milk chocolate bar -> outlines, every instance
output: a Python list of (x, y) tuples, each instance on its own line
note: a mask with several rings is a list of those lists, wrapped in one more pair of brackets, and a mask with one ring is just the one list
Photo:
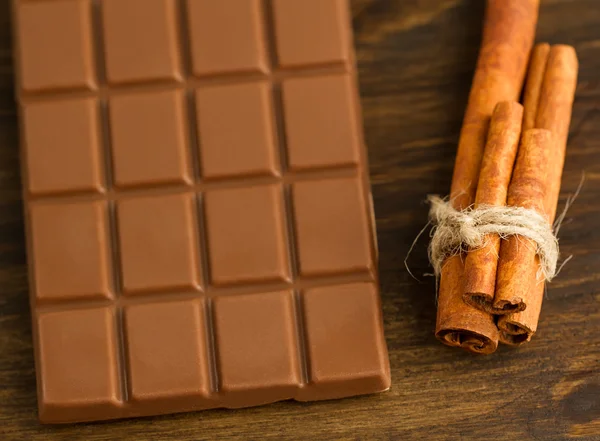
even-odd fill
[(345, 0), (13, 0), (20, 113), (24, 197), (40, 420), (51, 424), (159, 414), (219, 407), (236, 408), (289, 399), (304, 401), (336, 398), (387, 390), (390, 377), (377, 282), (376, 245), (347, 4)]

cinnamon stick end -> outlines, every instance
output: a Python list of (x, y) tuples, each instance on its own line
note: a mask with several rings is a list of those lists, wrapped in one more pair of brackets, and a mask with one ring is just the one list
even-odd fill
[(467, 304), (481, 310), (494, 315), (506, 315), (524, 311), (527, 306), (523, 298), (515, 298), (507, 300), (494, 301), (494, 297), (489, 294), (481, 292), (468, 292), (463, 295), (463, 301)]
[(436, 334), (436, 337), (443, 343), (449, 346), (456, 347), (460, 347), (474, 354), (486, 355), (495, 352), (498, 346), (498, 340), (489, 337), (482, 333), (460, 329), (443, 329)]
[(491, 314), (493, 310), (493, 302), (494, 298), (493, 293), (477, 292), (471, 292), (471, 290), (467, 290), (463, 295), (463, 301), (467, 304), (473, 307)]
[(464, 302), (473, 307), (486, 312), (491, 313), (494, 299), (496, 282), (496, 271), (500, 241), (499, 237), (495, 237), (489, 236), (486, 243), (483, 247), (469, 251), (465, 260), (464, 280), (465, 279), (462, 298)]
[(515, 313), (520, 312), (525, 310), (527, 305), (523, 299), (518, 297), (508, 300), (504, 299), (494, 302), (491, 310), (493, 314), (498, 315), (503, 315)]
[(522, 322), (524, 322), (517, 317), (515, 321), (506, 315), (498, 320), (499, 336), (500, 342), (512, 346), (518, 346), (531, 340), (532, 337), (535, 333), (535, 329), (530, 328)]
[(507, 333), (501, 332), (500, 335), (500, 341), (504, 344), (511, 346), (519, 346), (531, 340), (532, 334), (526, 333), (525, 334), (513, 335)]
[(456, 255), (447, 258), (442, 270), (440, 288), (438, 298), (438, 311), (436, 323), (436, 337), (443, 343), (449, 346), (460, 347), (470, 352), (481, 354), (489, 354), (495, 351), (498, 345), (498, 329), (492, 315), (466, 305), (462, 298), (464, 282), (464, 262), (462, 256)]

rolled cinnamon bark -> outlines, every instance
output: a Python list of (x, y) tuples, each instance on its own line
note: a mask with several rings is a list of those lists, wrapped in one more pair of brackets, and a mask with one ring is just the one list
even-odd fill
[[(536, 127), (549, 130), (552, 134), (552, 140), (550, 144), (548, 171), (546, 181), (546, 194), (544, 200), (544, 210), (550, 221), (554, 221), (559, 197), (561, 180), (578, 72), (578, 62), (574, 47), (563, 45), (551, 46), (536, 114)], [(523, 301), (527, 306), (524, 311), (500, 317), (498, 321), (502, 341), (507, 344), (516, 345), (529, 341), (537, 329), (544, 293), (545, 283), (535, 283)], [(534, 266), (536, 274), (538, 266)], [(497, 301), (502, 299), (499, 295)]]
[[(490, 117), (496, 104), (501, 101), (516, 101), (522, 88), (527, 64), (533, 43), (538, 14), (539, 0), (488, 0), (484, 22), (482, 43), (460, 136), (451, 187), (450, 198), (455, 209), (463, 210), (474, 202), (477, 181)], [(485, 354), (496, 351), (498, 340), (498, 331), (492, 315), (465, 304), (462, 299), (464, 284), (462, 254), (447, 259), (442, 268), (439, 288), (436, 327), (436, 337), (445, 344), (464, 348), (472, 352)]]
[(524, 109), (524, 113), (522, 130), (524, 132), (535, 127), (535, 123), (541, 89), (550, 49), (549, 43), (539, 43), (534, 46), (529, 64), (523, 100)]
[(566, 45), (555, 45), (551, 48), (539, 102), (536, 120), (536, 128), (543, 128), (551, 131), (555, 139), (548, 175), (548, 189), (545, 199), (545, 205), (549, 218), (554, 220), (558, 204), (563, 169), (571, 117), (577, 82), (578, 68), (578, 60), (574, 47)]
[[(522, 310), (538, 300), (530, 298), (531, 294), (538, 293), (536, 287), (545, 283), (540, 277), (539, 269), (540, 265), (537, 253), (537, 245), (529, 239), (519, 236), (512, 236), (502, 242), (499, 254), (494, 307), (500, 310)], [(530, 129), (523, 133), (517, 159), (508, 193), (507, 205), (535, 210), (541, 214), (545, 214), (544, 200), (546, 192), (548, 168), (553, 139), (550, 131), (542, 129)], [(521, 335), (525, 333), (510, 326), (504, 332), (513, 335)]]
[[(497, 104), (493, 112), (481, 166), (475, 201), (475, 209), (482, 205), (495, 206), (505, 206), (507, 202), (507, 193), (512, 174), (520, 138), (523, 115), (523, 106), (516, 102), (504, 101)], [(496, 234), (488, 234), (484, 240), (484, 245), (480, 248), (469, 251), (466, 256), (464, 274), (465, 284), (463, 296), (463, 300), (468, 304), (489, 313), (498, 313), (493, 306), (496, 283), (496, 276), (500, 243), (500, 237)]]

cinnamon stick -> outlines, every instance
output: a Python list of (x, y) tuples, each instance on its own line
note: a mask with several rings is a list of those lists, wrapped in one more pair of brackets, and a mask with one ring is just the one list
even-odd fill
[[(536, 247), (531, 241), (523, 238), (509, 238), (502, 246), (503, 257), (499, 263), (503, 270), (498, 272), (494, 306), (502, 314), (516, 313), (524, 310), (527, 306), (524, 300), (527, 293), (535, 288), (529, 283), (530, 279), (538, 283), (537, 270), (539, 266), (539, 259), (534, 258)], [(528, 70), (524, 94), (524, 107), (523, 132), (535, 127), (541, 92), (551, 46), (546, 43), (536, 44), (533, 50)], [(519, 335), (527, 333), (522, 330), (509, 326), (508, 332), (512, 335)], [(545, 214), (544, 201), (540, 200), (533, 208)], [(513, 189), (520, 193), (525, 190)], [(543, 185), (545, 195), (546, 181)], [(520, 203), (518, 196), (515, 203)], [(511, 188), (515, 186), (511, 181)], [(523, 157), (521, 161), (527, 161)], [(543, 144), (548, 148), (548, 144)]]
[[(578, 66), (577, 56), (573, 47), (562, 45), (551, 46), (537, 110), (535, 126), (541, 128), (549, 130), (552, 134), (550, 146), (548, 170), (546, 181), (546, 194), (544, 200), (544, 207), (545, 213), (550, 221), (554, 220), (557, 207), (572, 109), (577, 80)], [(529, 340), (536, 331), (542, 304), (545, 284), (536, 282), (534, 277), (534, 284), (529, 291), (523, 293), (522, 300), (526, 307), (523, 311), (501, 317), (498, 322), (502, 341), (508, 344), (517, 345)], [(514, 296), (517, 288), (509, 285), (502, 288), (506, 295), (497, 296), (496, 302)], [(533, 265), (536, 273), (538, 267)]]
[(578, 60), (574, 47), (566, 45), (553, 45), (550, 51), (536, 118), (536, 128), (543, 128), (551, 131), (555, 139), (548, 175), (548, 189), (545, 200), (545, 205), (549, 218), (554, 220), (558, 204), (563, 169), (572, 111), (576, 88), (578, 71)]
[[(483, 34), (480, 52), (460, 136), (451, 187), (450, 198), (455, 209), (463, 210), (474, 202), (477, 181), (490, 117), (496, 104), (501, 101), (516, 101), (522, 88), (527, 64), (533, 43), (538, 14), (539, 0), (488, 0), (484, 21)], [(464, 267), (462, 254), (447, 259), (442, 268), (439, 288), (436, 327), (436, 337), (446, 345), (462, 347), (474, 353), (490, 353), (496, 350), (498, 342), (498, 331), (492, 315), (465, 304), (462, 299), (464, 284)]]
[(544, 75), (551, 46), (547, 43), (541, 43), (534, 46), (529, 64), (523, 100), (524, 110), (523, 125), (522, 130), (524, 132), (535, 127), (535, 122)]
[[(523, 108), (518, 102), (502, 101), (496, 106), (493, 112), (481, 166), (475, 201), (475, 209), (482, 205), (495, 206), (505, 206), (507, 201), (507, 192), (513, 170), (519, 142), (523, 117)], [(480, 248), (468, 252), (466, 256), (464, 274), (465, 283), (463, 300), (468, 304), (489, 313), (498, 313), (493, 308), (500, 243), (500, 238), (498, 234), (488, 234), (484, 240), (484, 245)]]
[[(540, 263), (537, 253), (537, 245), (529, 239), (519, 236), (511, 236), (501, 244), (498, 262), (495, 307), (501, 310), (512, 310), (529, 308), (536, 309), (531, 302), (537, 302), (537, 298), (529, 298), (530, 294), (537, 292), (538, 285), (543, 286), (544, 281), (540, 279), (538, 271)], [(550, 131), (542, 129), (530, 129), (523, 133), (518, 155), (508, 193), (508, 205), (535, 210), (541, 214), (545, 213), (544, 201), (546, 193), (548, 169), (553, 139)], [(519, 338), (514, 336), (527, 334), (521, 330), (512, 326), (503, 331), (513, 336), (512, 341)]]

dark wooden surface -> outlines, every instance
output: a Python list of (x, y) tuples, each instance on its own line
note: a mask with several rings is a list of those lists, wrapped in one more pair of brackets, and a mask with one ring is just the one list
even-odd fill
[[(475, 356), (440, 345), (434, 337), (435, 303), (433, 279), (421, 277), (421, 283), (410, 277), (403, 265), (410, 243), (427, 220), (427, 206), (422, 202), (428, 193), (446, 194), (449, 188), (456, 144), (479, 45), (483, 0), (352, 0), (366, 134), (370, 150), (370, 166), (377, 219), (385, 329), (390, 354), (393, 382), (391, 391), (380, 395), (309, 404), (287, 402), (246, 410), (220, 410), (113, 422), (55, 427), (41, 426), (37, 423), (35, 382), (28, 301), (19, 172), (17, 120), (13, 98), (13, 68), (7, 0), (0, 4), (0, 440), (128, 440), (216, 440), (341, 439), (359, 440), (462, 439), (560, 440), (565, 439), (600, 440), (600, 0), (542, 0), (537, 40), (575, 45), (580, 59), (580, 75), (571, 129), (561, 200), (574, 191), (585, 171), (585, 184), (562, 229), (560, 241), (564, 255), (574, 256), (549, 289), (537, 335), (531, 343), (518, 349), (502, 348), (490, 357)], [(429, 272), (423, 238), (409, 259), (410, 268), (417, 275)]]

